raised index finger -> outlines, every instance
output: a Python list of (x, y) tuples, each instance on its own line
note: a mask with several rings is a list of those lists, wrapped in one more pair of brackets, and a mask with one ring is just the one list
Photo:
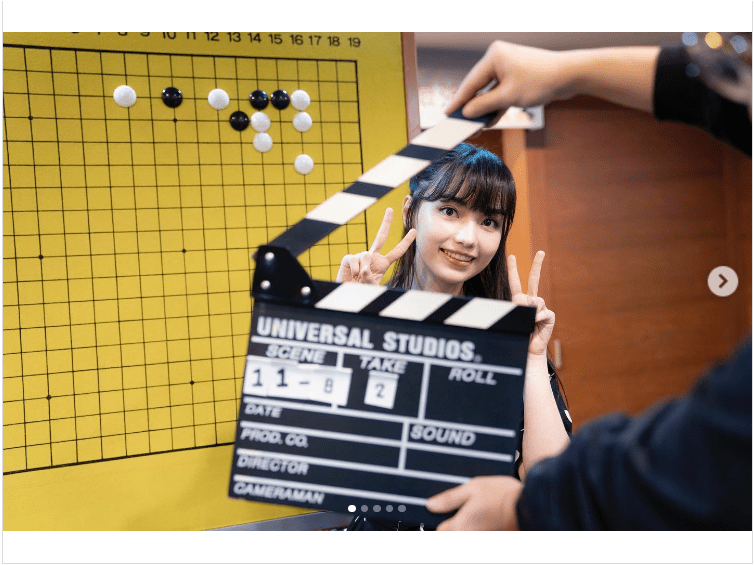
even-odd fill
[(518, 274), (517, 269), (516, 259), (514, 255), (509, 255), (507, 259), (507, 265), (509, 284), (512, 296), (522, 293), (520, 279)]
[(391, 207), (386, 208), (382, 223), (380, 227), (369, 251), (373, 253), (380, 251), (388, 237), (394, 212)]
[(408, 249), (415, 239), (417, 234), (416, 229), (412, 228), (406, 235), (400, 243), (388, 253), (385, 256), (389, 263), (392, 263), (400, 258)]
[(544, 251), (538, 251), (533, 260), (528, 283), (528, 296), (537, 297), (538, 287), (543, 260), (545, 256)]
[(492, 62), (492, 58), (490, 50), (477, 62), (464, 79), (455, 94), (449, 105), (445, 110), (445, 114), (448, 115), (452, 113), (469, 101), (479, 90), (488, 85), (495, 76)]

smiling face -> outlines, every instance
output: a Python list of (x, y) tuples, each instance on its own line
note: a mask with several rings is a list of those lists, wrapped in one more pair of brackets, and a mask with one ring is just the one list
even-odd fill
[[(502, 216), (498, 214), (489, 215), (477, 210), (473, 210), (458, 200), (421, 201), (416, 213), (415, 226), (417, 230), (415, 264), (415, 287), (423, 290), (448, 293), (459, 295), (463, 293), (463, 283), (479, 273), (487, 266), (498, 251), (502, 235)], [(408, 196), (404, 204), (404, 215), (412, 202)]]
[(418, 237), (398, 261), (389, 285), (405, 289), (409, 288), (496, 299), (511, 300), (505, 257), (505, 243), (514, 219), (516, 200), (515, 184), (511, 172), (498, 156), (482, 148), (463, 142), (427, 167), (410, 180), (410, 196), (405, 197), (403, 205), (404, 230), (417, 229)]

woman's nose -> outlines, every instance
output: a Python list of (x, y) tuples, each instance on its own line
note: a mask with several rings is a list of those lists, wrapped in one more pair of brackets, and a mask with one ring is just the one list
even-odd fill
[(476, 239), (476, 224), (473, 222), (463, 222), (459, 227), (455, 235), (455, 239), (457, 242), (466, 246), (470, 246), (473, 245)]

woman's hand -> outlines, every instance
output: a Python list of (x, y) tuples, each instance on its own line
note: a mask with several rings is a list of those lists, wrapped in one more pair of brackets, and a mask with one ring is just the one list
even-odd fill
[(427, 509), (434, 513), (446, 513), (458, 509), (457, 514), (439, 524), (437, 531), (464, 530), (476, 531), (491, 530), (518, 530), (515, 506), (523, 485), (514, 478), (506, 476), (482, 476), (470, 479), (467, 483), (445, 491), (428, 499), (426, 503)]
[(369, 284), (379, 284), (390, 265), (400, 258), (408, 249), (416, 237), (417, 231), (412, 228), (398, 245), (385, 255), (379, 253), (387, 239), (394, 213), (392, 208), (387, 208), (381, 225), (370, 249), (354, 255), (344, 255), (335, 282), (357, 282)]
[(514, 255), (509, 255), (507, 264), (509, 283), (512, 296), (511, 301), (519, 305), (532, 306), (537, 308), (535, 320), (536, 326), (531, 336), (528, 352), (530, 356), (542, 356), (546, 355), (546, 349), (554, 327), (556, 313), (546, 308), (544, 299), (537, 296), (538, 287), (542, 265), (545, 255), (544, 251), (538, 251), (533, 260), (529, 277), (527, 293), (523, 293), (517, 269), (516, 259)]

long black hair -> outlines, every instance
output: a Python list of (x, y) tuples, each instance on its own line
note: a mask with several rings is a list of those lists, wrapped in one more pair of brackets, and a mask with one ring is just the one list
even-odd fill
[[(489, 215), (502, 214), (501, 240), (496, 254), (482, 271), (463, 284), (463, 295), (511, 301), (511, 293), (508, 279), (506, 243), (514, 218), (516, 203), (516, 192), (514, 179), (509, 169), (498, 156), (483, 148), (467, 143), (462, 143), (409, 180), (411, 200), (404, 227), (404, 237), (416, 224), (416, 217), (421, 201), (459, 201), (473, 210)], [(397, 262), (395, 272), (387, 285), (409, 290), (413, 285), (415, 274), (416, 242), (415, 241)], [(548, 356), (548, 370), (556, 380), (557, 388), (567, 405), (564, 388)]]
[[(502, 214), (502, 233), (498, 250), (488, 265), (479, 273), (463, 284), (464, 295), (507, 300), (511, 300), (505, 248), (507, 237), (513, 222), (516, 203), (516, 192), (514, 180), (509, 169), (498, 156), (485, 149), (463, 142), (410, 180), (411, 201), (404, 226), (404, 235), (415, 226), (418, 209), (422, 201), (459, 201), (473, 210), (489, 215)], [(415, 275), (416, 244), (414, 242), (397, 263), (394, 274), (388, 284), (406, 289), (412, 288)]]

